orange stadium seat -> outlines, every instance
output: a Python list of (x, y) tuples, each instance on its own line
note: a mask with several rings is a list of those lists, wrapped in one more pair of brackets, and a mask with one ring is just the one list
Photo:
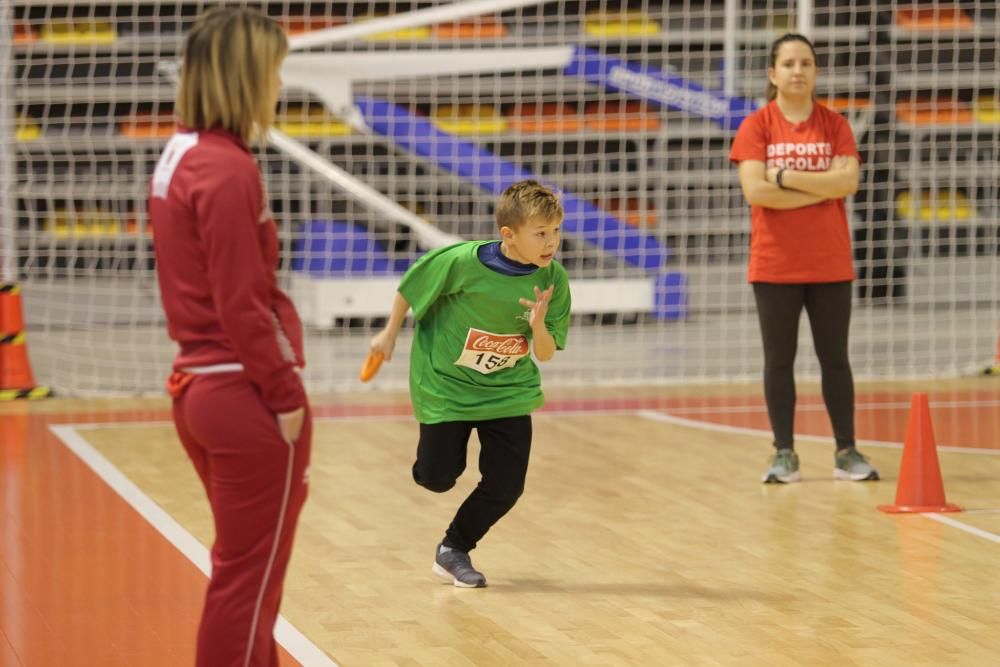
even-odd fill
[(913, 30), (935, 30), (961, 28), (970, 28), (974, 25), (972, 20), (960, 7), (944, 4), (929, 6), (908, 6), (898, 8), (896, 12), (896, 23), (901, 27)]
[(38, 35), (35, 29), (28, 25), (21, 23), (15, 23), (13, 39), (14, 44), (29, 44), (38, 41)]
[(458, 22), (437, 24), (432, 29), (433, 35), (439, 39), (496, 39), (505, 37), (508, 33), (506, 25), (493, 16), (485, 16), (477, 19)]
[(593, 203), (600, 206), (619, 219), (635, 227), (654, 227), (659, 223), (660, 219), (653, 201), (647, 198), (644, 207), (639, 197), (629, 196), (631, 197), (615, 197), (602, 202), (598, 201)]
[(825, 98), (818, 98), (819, 102), (832, 110), (840, 112), (869, 108), (871, 105), (870, 99), (859, 97), (834, 96)]
[(644, 131), (654, 131), (661, 127), (662, 121), (658, 114), (651, 112), (645, 104), (637, 101), (603, 101), (587, 103), (584, 110), (584, 123), (587, 128), (598, 131), (615, 132)]
[(505, 114), (509, 126), (512, 130), (524, 133), (569, 133), (579, 131), (583, 125), (582, 118), (571, 105), (559, 103), (527, 103), (514, 105)]
[(177, 122), (176, 118), (172, 112), (163, 112), (156, 114), (139, 114), (131, 116), (118, 124), (121, 135), (136, 138), (166, 138), (172, 136), (176, 130)]
[(961, 123), (968, 123), (973, 121), (973, 114), (968, 105), (963, 102), (948, 98), (939, 97), (915, 100), (897, 101), (896, 106), (896, 115), (899, 120), (907, 123), (925, 125)]
[(293, 36), (305, 33), (344, 25), (345, 21), (341, 18), (302, 16), (294, 16), (280, 19), (278, 22), (284, 29), (287, 35)]

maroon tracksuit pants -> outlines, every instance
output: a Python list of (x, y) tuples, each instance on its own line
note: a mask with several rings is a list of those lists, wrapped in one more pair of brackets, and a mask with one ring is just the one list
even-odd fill
[(276, 419), (243, 373), (233, 372), (172, 378), (173, 414), (177, 432), (204, 485), (213, 513), (216, 536), (211, 552), (212, 568), (197, 640), (197, 667), (277, 667), (279, 663), (273, 634), (297, 520), (307, 494), (307, 473), (311, 449), (311, 418), (308, 407), (299, 440), (292, 446), (282, 438)]

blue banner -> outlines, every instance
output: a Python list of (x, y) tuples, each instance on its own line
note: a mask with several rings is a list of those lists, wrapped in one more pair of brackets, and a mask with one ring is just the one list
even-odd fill
[(589, 82), (615, 92), (621, 92), (646, 101), (714, 121), (726, 130), (735, 131), (746, 117), (755, 109), (755, 101), (741, 97), (728, 97), (721, 93), (709, 91), (678, 76), (667, 74), (656, 68), (637, 64), (607, 56), (595, 50), (577, 46), (575, 50), (573, 59), (564, 71), (564, 75), (584, 78)]
[[(524, 168), (499, 158), (478, 145), (461, 140), (436, 128), (430, 121), (415, 115), (406, 109), (387, 101), (357, 96), (354, 101), (368, 125), (374, 132), (390, 138), (397, 145), (436, 164), (441, 169), (457, 175), (495, 196), (499, 195), (513, 183), (526, 179), (543, 180)], [(559, 191), (565, 214), (563, 229), (567, 234), (577, 236), (632, 265), (651, 271), (658, 271), (664, 267), (668, 256), (668, 249), (656, 239), (639, 231), (588, 202), (564, 191)]]

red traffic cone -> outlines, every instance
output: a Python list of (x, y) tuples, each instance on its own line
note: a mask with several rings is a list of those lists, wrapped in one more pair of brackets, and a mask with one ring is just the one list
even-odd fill
[(0, 284), (0, 401), (19, 399), (32, 399), (43, 398), (51, 395), (51, 390), (47, 387), (36, 385), (28, 357), (20, 290), (19, 286), (14, 283)]
[(931, 420), (927, 393), (915, 393), (912, 398), (911, 407), (901, 463), (894, 505), (879, 505), (877, 509), (889, 513), (954, 512), (964, 509), (959, 506), (946, 502)]

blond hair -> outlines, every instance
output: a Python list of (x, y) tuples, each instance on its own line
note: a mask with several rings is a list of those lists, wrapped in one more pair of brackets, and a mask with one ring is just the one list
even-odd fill
[(516, 228), (531, 219), (538, 219), (546, 221), (563, 221), (564, 211), (558, 197), (552, 190), (536, 181), (532, 180), (524, 180), (516, 183), (508, 187), (499, 197), (496, 207), (496, 221), (499, 230), (505, 227)]
[(275, 22), (253, 10), (235, 7), (222, 7), (209, 10), (198, 18), (185, 40), (176, 108), (181, 124), (193, 130), (202, 130), (220, 127), (235, 133), (248, 143), (257, 131), (263, 136), (273, 120), (274, 109), (269, 108), (272, 98), (270, 89), (273, 71), (288, 52), (288, 42), (284, 32)]

